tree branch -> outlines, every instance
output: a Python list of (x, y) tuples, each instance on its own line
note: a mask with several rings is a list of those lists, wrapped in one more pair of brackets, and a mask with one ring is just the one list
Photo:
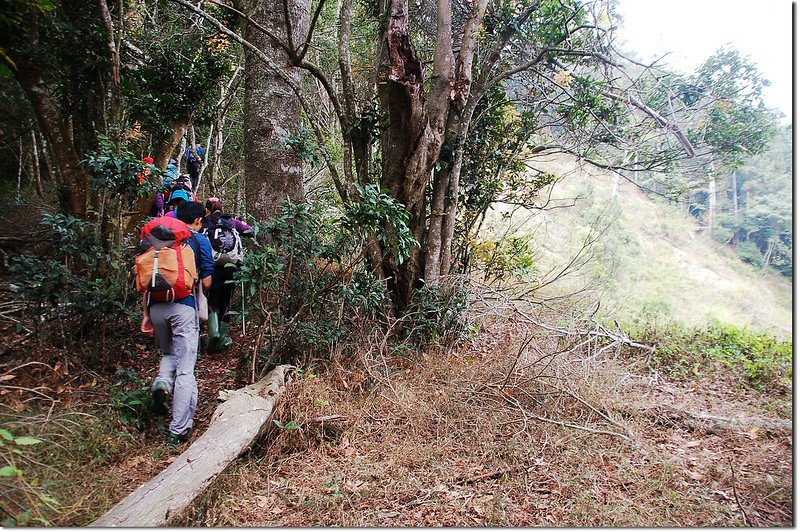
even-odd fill
[(331, 177), (338, 192), (343, 199), (347, 197), (338, 172), (324, 144), (324, 135), (321, 127), (313, 117), (313, 110), (302, 93), (301, 87), (281, 68), (275, 65), (265, 53), (248, 41), (228, 28), (211, 15), (198, 8), (186, 0), (168, 0), (183, 6), (213, 24), (218, 30), (231, 38), (249, 50), (291, 88), (304, 110), (317, 138), (320, 150), (331, 174)]

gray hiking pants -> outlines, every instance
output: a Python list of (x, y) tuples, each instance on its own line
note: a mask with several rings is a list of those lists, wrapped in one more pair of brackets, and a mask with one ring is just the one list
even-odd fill
[(198, 389), (194, 373), (199, 339), (199, 324), (197, 314), (194, 308), (178, 303), (155, 303), (150, 308), (150, 316), (162, 355), (159, 372), (150, 389), (154, 389), (159, 381), (165, 382), (172, 397), (172, 420), (169, 426), (169, 433), (181, 435), (191, 429), (197, 405)]

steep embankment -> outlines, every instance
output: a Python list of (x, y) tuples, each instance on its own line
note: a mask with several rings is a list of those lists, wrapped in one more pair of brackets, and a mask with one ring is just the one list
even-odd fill
[[(572, 159), (560, 156), (542, 167), (564, 177), (553, 188), (548, 210), (533, 213), (517, 210), (511, 218), (511, 223), (530, 236), (539, 269), (543, 271), (567, 262), (580, 248), (588, 233), (602, 231), (592, 252), (593, 258), (575, 274), (560, 281), (562, 289), (593, 285), (593, 295), (603, 302), (603, 315), (623, 320), (645, 317), (659, 320), (676, 319), (692, 325), (715, 319), (736, 325), (768, 330), (781, 337), (790, 338), (792, 325), (792, 282), (771, 271), (762, 271), (742, 263), (732, 251), (710, 239), (683, 207), (652, 200), (632, 183), (585, 165), (581, 167)], [(496, 234), (506, 231), (508, 221), (500, 219), (501, 209), (494, 213), (489, 228)], [(574, 207), (551, 208), (574, 203)]]

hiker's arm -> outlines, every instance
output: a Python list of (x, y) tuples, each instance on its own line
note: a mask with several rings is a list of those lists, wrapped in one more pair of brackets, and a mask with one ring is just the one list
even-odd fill
[(249, 225), (233, 217), (231, 220), (235, 228), (240, 235), (244, 237), (248, 237), (252, 238), (254, 233), (253, 228)]
[(196, 257), (197, 261), (197, 267), (198, 275), (204, 288), (209, 289), (211, 282), (211, 276), (214, 270), (215, 266), (212, 249), (210, 242), (205, 235), (194, 233), (199, 252)]
[(147, 304), (147, 299), (146, 294), (143, 294), (142, 301), (142, 306), (143, 318), (140, 327), (140, 331), (146, 334), (153, 334), (154, 330), (150, 317), (149, 312), (149, 308)]

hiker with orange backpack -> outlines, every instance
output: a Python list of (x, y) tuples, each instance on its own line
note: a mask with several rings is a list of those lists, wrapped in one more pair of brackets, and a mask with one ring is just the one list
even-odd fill
[(143, 293), (143, 318), (140, 330), (147, 334), (155, 334), (162, 354), (158, 373), (151, 387), (155, 410), (164, 415), (169, 411), (169, 397), (172, 396), (172, 418), (169, 428), (169, 443), (178, 444), (186, 441), (192, 432), (194, 415), (197, 407), (198, 393), (194, 370), (199, 345), (198, 282), (205, 289), (210, 288), (214, 266), (211, 245), (207, 238), (197, 232), (201, 227), (205, 210), (202, 204), (195, 202), (186, 202), (177, 209), (177, 218), (163, 217), (152, 220), (143, 227), (139, 254), (135, 263), (137, 289)]

